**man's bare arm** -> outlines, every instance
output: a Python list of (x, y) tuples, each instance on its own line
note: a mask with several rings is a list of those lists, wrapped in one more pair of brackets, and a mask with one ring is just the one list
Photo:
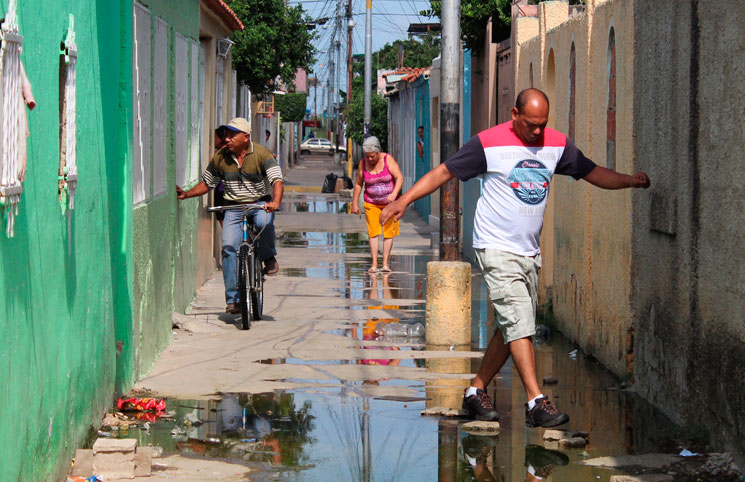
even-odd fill
[(611, 190), (629, 188), (648, 188), (650, 185), (650, 180), (646, 173), (642, 172), (638, 172), (632, 175), (622, 174), (600, 166), (596, 166), (590, 173), (582, 179), (598, 187)]
[(205, 194), (210, 191), (208, 187), (204, 181), (202, 181), (188, 191), (183, 191), (178, 185), (176, 188), (177, 198), (181, 200), (193, 197), (197, 197)]
[(441, 164), (430, 171), (412, 186), (412, 188), (405, 193), (397, 200), (391, 203), (385, 207), (381, 214), (380, 219), (381, 224), (385, 224), (391, 218), (398, 220), (402, 217), (408, 205), (413, 202), (421, 198), (430, 194), (447, 182), (454, 178), (454, 175), (448, 170), (444, 164)]

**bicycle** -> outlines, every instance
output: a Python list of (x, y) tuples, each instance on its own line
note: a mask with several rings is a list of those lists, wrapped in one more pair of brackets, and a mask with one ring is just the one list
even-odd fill
[(237, 257), (237, 267), (238, 289), (240, 296), (240, 306), (243, 331), (250, 329), (251, 321), (260, 320), (263, 314), (263, 273), (262, 264), (257, 255), (257, 243), (261, 234), (265, 228), (256, 231), (256, 227), (248, 221), (248, 213), (254, 210), (264, 210), (263, 205), (252, 204), (209, 207), (208, 212), (214, 212), (232, 210), (242, 210), (242, 225), (243, 239), (239, 247)]

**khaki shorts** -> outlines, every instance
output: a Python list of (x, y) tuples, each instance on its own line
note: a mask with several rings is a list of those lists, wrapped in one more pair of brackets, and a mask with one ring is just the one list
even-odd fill
[(541, 256), (522, 256), (495, 249), (484, 249), (476, 248), (475, 252), (480, 269), (489, 289), (490, 296), (496, 311), (496, 324), (504, 336), (505, 344), (523, 338), (535, 335), (535, 325), (537, 305), (537, 291), (538, 275), (541, 265)]

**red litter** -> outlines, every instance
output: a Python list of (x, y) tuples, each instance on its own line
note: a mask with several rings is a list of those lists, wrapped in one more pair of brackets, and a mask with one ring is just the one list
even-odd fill
[(164, 399), (150, 398), (119, 398), (117, 404), (118, 409), (121, 411), (165, 411), (166, 407), (166, 403)]

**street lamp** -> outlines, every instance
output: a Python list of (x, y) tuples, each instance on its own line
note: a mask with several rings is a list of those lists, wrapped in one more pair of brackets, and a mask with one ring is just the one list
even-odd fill
[(234, 43), (233, 41), (226, 37), (217, 40), (217, 55), (222, 58), (226, 58), (231, 49), (231, 48)]

